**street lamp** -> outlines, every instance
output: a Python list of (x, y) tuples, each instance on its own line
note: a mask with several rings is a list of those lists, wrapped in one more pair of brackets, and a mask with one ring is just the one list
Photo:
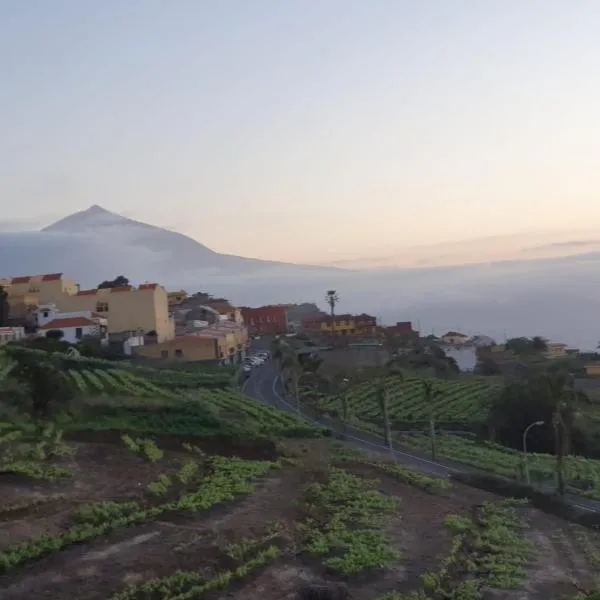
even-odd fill
[(544, 420), (539, 420), (532, 423), (525, 428), (522, 438), (523, 446), (524, 466), (525, 470), (526, 482), (529, 486), (530, 482), (530, 476), (528, 464), (527, 459), (527, 434), (529, 433), (530, 429), (536, 426), (540, 426), (544, 425)]

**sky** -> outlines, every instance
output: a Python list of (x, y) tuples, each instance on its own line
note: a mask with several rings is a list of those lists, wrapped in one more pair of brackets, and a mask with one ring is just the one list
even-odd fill
[(347, 259), (390, 254), (406, 246), (458, 242), (475, 238), (600, 227), (600, 68), (600, 3), (596, 0), (507, 0), (503, 2), (371, 0), (225, 0), (219, 3), (197, 0), (53, 0), (0, 0), (0, 198), (2, 230), (36, 227), (95, 204), (127, 216), (180, 231), (221, 252), (296, 262), (322, 262), (327, 258)]

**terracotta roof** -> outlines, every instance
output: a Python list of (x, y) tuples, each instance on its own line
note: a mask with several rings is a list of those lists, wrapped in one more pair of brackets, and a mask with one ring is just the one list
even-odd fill
[(29, 283), (33, 278), (40, 277), (42, 281), (50, 281), (61, 280), (63, 273), (53, 273), (51, 274), (47, 274), (31, 276), (23, 276), (15, 277), (11, 278), (11, 283), (18, 284), (25, 283)]
[(155, 283), (145, 283), (147, 284), (143, 284), (139, 285), (138, 289), (141, 290), (153, 290), (157, 288), (159, 284)]
[(44, 325), (39, 328), (40, 330), (59, 329), (75, 327), (81, 327), (85, 326), (96, 325), (95, 321), (84, 317), (72, 317), (70, 318), (62, 318), (56, 319)]
[(457, 337), (468, 338), (468, 336), (459, 332), (451, 331), (450, 331), (445, 334), (441, 337), (448, 337), (446, 336)]
[(133, 289), (129, 286), (120, 286), (118, 287), (107, 288), (110, 290), (110, 293), (129, 292)]
[(90, 289), (86, 290), (82, 290), (78, 291), (76, 295), (79, 296), (97, 295), (98, 291), (97, 289)]

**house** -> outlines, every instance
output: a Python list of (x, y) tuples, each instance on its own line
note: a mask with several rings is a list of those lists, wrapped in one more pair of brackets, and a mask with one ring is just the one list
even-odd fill
[(188, 297), (187, 292), (183, 290), (178, 290), (180, 291), (168, 292), (168, 301), (169, 307), (173, 308), (173, 307), (178, 305), (185, 301)]
[(245, 307), (240, 307), (243, 320), (251, 334), (258, 334), (262, 335), (266, 334), (273, 335), (284, 334), (288, 332), (288, 305), (268, 305), (255, 308)]
[(25, 337), (25, 331), (23, 327), (0, 327), (0, 346), (8, 343), (14, 341), (19, 341)]
[(156, 332), (157, 341), (172, 339), (175, 334), (174, 321), (170, 315), (167, 292), (163, 287), (155, 283), (142, 284), (138, 287), (129, 286), (100, 289), (81, 290), (78, 284), (61, 273), (18, 277), (8, 280), (7, 288), (9, 305), (18, 304), (29, 308), (52, 303), (62, 313), (87, 311), (97, 313), (108, 319), (108, 334), (121, 334), (125, 332)]
[(543, 355), (548, 359), (556, 359), (565, 358), (569, 355), (567, 350), (569, 345), (562, 343), (556, 342), (546, 341), (546, 349)]
[(359, 315), (344, 314), (340, 315), (334, 315), (333, 319), (328, 315), (321, 315), (313, 317), (308, 317), (302, 320), (301, 324), (301, 328), (304, 332), (309, 333), (333, 334), (338, 335), (371, 336), (376, 334), (377, 328), (377, 318), (363, 313)]
[(72, 295), (66, 294), (56, 303), (59, 309), (66, 312), (85, 310), (93, 311), (104, 316), (108, 319), (108, 334), (120, 334), (124, 332), (141, 332), (148, 333), (155, 332), (157, 341), (162, 341), (174, 338), (175, 334), (175, 325), (169, 310), (167, 292), (163, 287), (155, 283), (141, 284), (136, 288), (132, 286), (97, 289), (81, 290)]
[(56, 331), (61, 331), (62, 335), (61, 340), (71, 343), (75, 343), (87, 337), (94, 337), (99, 338), (102, 343), (108, 343), (108, 323), (106, 318), (98, 314), (91, 311), (79, 311), (67, 313), (63, 313), (59, 312), (54, 304), (40, 305), (37, 313), (38, 321), (38, 328), (37, 335), (41, 337), (47, 336), (49, 332)]
[(586, 365), (585, 367), (585, 373), (587, 377), (600, 377), (600, 363), (595, 364)]
[(134, 351), (134, 355), (147, 358), (163, 360), (173, 362), (210, 361), (215, 362), (219, 362), (219, 349), (218, 338), (215, 336), (203, 336), (189, 335), (179, 337), (148, 346), (137, 347)]
[(419, 332), (413, 329), (411, 320), (406, 322), (397, 322), (395, 325), (386, 327), (385, 330), (388, 333), (402, 338), (411, 340), (415, 340), (419, 338)]
[(455, 331), (449, 331), (440, 338), (441, 343), (447, 345), (458, 346), (466, 344), (469, 340), (469, 336)]
[(244, 327), (232, 322), (221, 322), (212, 326), (200, 329), (196, 332), (180, 336), (173, 339), (134, 349), (135, 356), (156, 359), (185, 362), (192, 361), (207, 361), (219, 364), (236, 364), (244, 359), (248, 343), (248, 330)]
[(467, 343), (477, 348), (481, 348), (497, 346), (495, 340), (489, 336), (483, 335), (474, 335)]

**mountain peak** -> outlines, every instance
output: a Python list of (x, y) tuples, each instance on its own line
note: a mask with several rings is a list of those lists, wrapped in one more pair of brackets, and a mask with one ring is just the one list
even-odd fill
[(114, 213), (96, 204), (95, 204), (86, 209), (72, 214), (44, 228), (43, 231), (76, 232), (92, 228), (97, 228), (103, 226), (121, 224), (133, 221), (116, 213)]

